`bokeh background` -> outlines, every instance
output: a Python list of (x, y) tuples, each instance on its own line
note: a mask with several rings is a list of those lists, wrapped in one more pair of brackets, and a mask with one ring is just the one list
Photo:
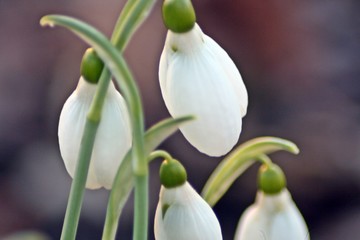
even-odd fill
[[(272, 0), (194, 0), (198, 22), (204, 31), (218, 42), (230, 55), (240, 70), (249, 92), (249, 111), (243, 122), (243, 130), (239, 143), (258, 136), (272, 135), (289, 139), (297, 143), (302, 152), (297, 157), (282, 152), (271, 156), (284, 170), (288, 179), (288, 186), (296, 203), (307, 221), (312, 239), (323, 240), (358, 239), (360, 223), (360, 30), (360, 2), (356, 0), (294, 0), (290, 1)], [(78, 81), (80, 60), (87, 46), (71, 33), (63, 29), (44, 29), (39, 26), (39, 20), (44, 14), (59, 13), (74, 16), (89, 22), (109, 36), (125, 0), (64, 0), (60, 1), (38, 0), (0, 0), (0, 240), (16, 232), (36, 230), (44, 233), (51, 239), (59, 239), (71, 181), (61, 159), (57, 142), (57, 124), (62, 105), (74, 89)], [(147, 20), (137, 32), (125, 52), (125, 56), (137, 79), (143, 95), (147, 127), (169, 116), (161, 97), (157, 74), (159, 58), (163, 47), (166, 31), (161, 19), (160, 0)], [(232, 239), (241, 213), (255, 200), (257, 164), (239, 178), (215, 209), (222, 226), (225, 240)], [(207, 157), (198, 152), (178, 133), (161, 146), (184, 163), (189, 173), (189, 180), (199, 192), (207, 178), (221, 159)], [(78, 239), (100, 239), (108, 195), (108, 190), (86, 191), (79, 231)], [(159, 191), (158, 169), (160, 162), (151, 164), (151, 180), (150, 223), (152, 224)], [(120, 221), (119, 239), (130, 239), (132, 226), (132, 205), (130, 201)], [(153, 240), (153, 231), (151, 226), (149, 236)]]

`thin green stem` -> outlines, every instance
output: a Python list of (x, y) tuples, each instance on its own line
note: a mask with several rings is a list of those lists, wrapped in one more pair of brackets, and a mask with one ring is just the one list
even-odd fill
[[(132, 121), (133, 133), (133, 150), (132, 154), (133, 160), (133, 171), (135, 175), (135, 202), (133, 240), (147, 240), (148, 224), (148, 164), (144, 152), (144, 120), (140, 94), (135, 94), (134, 104), (130, 104), (129, 108)], [(129, 0), (126, 4), (117, 22), (111, 39), (116, 48), (123, 51), (129, 41), (130, 37), (146, 17), (150, 11), (156, 0)], [(135, 83), (130, 85), (130, 89), (132, 87), (135, 93), (138, 93), (137, 87), (129, 69), (125, 66), (124, 70), (127, 74), (124, 75), (129, 77), (128, 83)], [(116, 230), (114, 231), (110, 231), (110, 239), (115, 239)], [(107, 222), (105, 222), (104, 233), (106, 234), (106, 229), (114, 229), (106, 227)]]
[(148, 157), (148, 162), (150, 162), (155, 159), (158, 158), (162, 158), (166, 160), (171, 161), (173, 159), (171, 155), (167, 152), (163, 150), (155, 150), (157, 151), (153, 151)]
[[(123, 34), (124, 25), (127, 19), (131, 13), (133, 7), (138, 0), (128, 0), (122, 10), (118, 18), (114, 28), (113, 31), (111, 38), (111, 43), (115, 45), (121, 46), (122, 49), (126, 46), (124, 45), (119, 44), (120, 41), (118, 40), (122, 37), (126, 37), (124, 36), (129, 34)], [(118, 48), (119, 50), (121, 49), (119, 48)]]
[(94, 121), (100, 121), (102, 112), (102, 109), (104, 104), (105, 98), (108, 88), (110, 81), (110, 72), (108, 69), (104, 69), (99, 80), (96, 92), (88, 113), (88, 118), (93, 120)]
[(256, 159), (260, 161), (261, 163), (266, 165), (269, 166), (272, 164), (272, 160), (267, 155), (263, 154), (256, 156)]
[(133, 172), (135, 176), (135, 202), (133, 240), (147, 240), (148, 226), (148, 164), (144, 152), (144, 121), (143, 110), (140, 96), (138, 89), (131, 73), (125, 61), (121, 60), (121, 70), (122, 70), (124, 79), (128, 84), (129, 89), (132, 93), (129, 97), (129, 104), (128, 104), (131, 122), (133, 129), (133, 143), (132, 158)]
[(61, 238), (63, 240), (71, 240), (75, 239), (82, 203), (83, 196), (86, 182), (88, 169), (90, 164), (91, 155), (98, 126), (99, 122), (87, 119), (86, 122), (78, 159), (79, 160), (77, 165), (75, 174), (74, 179), (72, 183), (67, 207), (65, 217)]
[[(136, 176), (135, 179), (135, 203), (134, 222), (134, 226), (133, 239), (137, 239), (146, 240), (148, 235), (147, 229), (148, 223), (148, 188), (148, 175), (145, 175), (141, 176)], [(146, 228), (143, 227), (146, 226)]]
[[(144, 152), (144, 120), (142, 104), (138, 88), (130, 71), (126, 63), (121, 54), (115, 50), (113, 46), (109, 43), (105, 36), (91, 26), (73, 18), (57, 15), (49, 15), (44, 17), (40, 21), (41, 25), (51, 25), (49, 26), (59, 25), (67, 27), (92, 46), (111, 71), (124, 95), (129, 111), (133, 134), (133, 146), (132, 154), (133, 172), (135, 176), (135, 200), (134, 239), (139, 240), (146, 240), (148, 227), (148, 211), (141, 211), (148, 208), (148, 166)], [(131, 9), (135, 9), (136, 17), (132, 18), (126, 17), (123, 19), (133, 19), (137, 22), (130, 22), (133, 20), (128, 20), (128, 24), (132, 25), (134, 30), (140, 24), (147, 14), (151, 7), (154, 1), (150, 0), (137, 1), (138, 5), (134, 5)], [(97, 107), (93, 107), (90, 112), (95, 114), (90, 114), (88, 117), (93, 120), (100, 120), (101, 116), (101, 109), (99, 112)], [(128, 33), (128, 37), (135, 31), (125, 27), (124, 31)], [(128, 40), (125, 40), (122, 45), (124, 47)], [(143, 11), (139, 11), (140, 8), (143, 7)], [(78, 218), (75, 224), (77, 227)], [(80, 212), (81, 204), (78, 208)], [(85, 179), (87, 174), (86, 170)]]
[(156, 0), (129, 0), (125, 6), (123, 12), (124, 17), (120, 17), (117, 23), (114, 31), (112, 37), (112, 42), (117, 49), (125, 48), (130, 39), (132, 35), (145, 19), (148, 15), (152, 8)]

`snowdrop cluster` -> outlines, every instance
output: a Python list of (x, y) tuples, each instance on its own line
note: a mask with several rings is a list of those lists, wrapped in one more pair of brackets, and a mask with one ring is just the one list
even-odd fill
[[(196, 22), (196, 18), (190, 0), (164, 0), (163, 11), (164, 22), (168, 29), (164, 48), (160, 58), (159, 75), (160, 86), (165, 105), (173, 118), (189, 115), (196, 116), (194, 121), (179, 127), (187, 141), (201, 152), (211, 156), (221, 156), (226, 154), (237, 144), (242, 128), (242, 118), (247, 114), (248, 96), (246, 88), (239, 71), (227, 53), (211, 38), (204, 33)], [(162, 184), (155, 216), (154, 232), (156, 240), (222, 240), (222, 234), (219, 222), (211, 207), (188, 183), (185, 168), (175, 159), (166, 159), (160, 167), (160, 180)], [(255, 203), (246, 210), (240, 219), (234, 240), (304, 240), (309, 239), (308, 231), (305, 222), (287, 190), (285, 177), (281, 169), (270, 162), (261, 166), (259, 174), (259, 189)], [(90, 189), (104, 188), (111, 189), (118, 169), (125, 155), (132, 146), (132, 132), (126, 103), (111, 81), (110, 82), (102, 110), (101, 119), (97, 131), (91, 157), (89, 171), (87, 176), (86, 187)], [(82, 68), (82, 76), (76, 89), (66, 101), (60, 115), (58, 134), (60, 150), (66, 169), (72, 178), (75, 174), (87, 116), (97, 90), (97, 83), (103, 68), (103, 62), (91, 51), (89, 59)], [(137, 135), (134, 130), (134, 139), (139, 136), (143, 137), (143, 132)]]

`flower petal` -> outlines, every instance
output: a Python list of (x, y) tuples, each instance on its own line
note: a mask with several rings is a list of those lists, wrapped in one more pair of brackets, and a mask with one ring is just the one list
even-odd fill
[[(121, 96), (116, 90), (112, 82), (111, 82), (105, 99), (101, 121), (97, 132), (90, 164), (86, 187), (92, 189), (100, 188), (101, 186), (110, 189), (117, 170), (124, 156), (131, 146), (131, 131), (128, 113), (125, 102)], [(60, 150), (67, 170), (72, 178), (74, 175), (82, 137), (87, 115), (94, 95), (96, 90), (96, 85), (87, 82), (81, 78), (77, 88), (65, 103), (60, 116), (59, 127), (58, 131)]]
[(230, 79), (232, 85), (235, 91), (238, 98), (238, 103), (240, 107), (242, 117), (246, 116), (248, 104), (248, 96), (246, 88), (239, 71), (236, 66), (232, 60), (228, 55), (214, 40), (207, 36), (205, 36), (205, 41), (211, 46), (210, 48), (215, 52), (217, 52), (215, 54), (218, 58), (218, 60), (224, 68), (223, 70), (227, 75), (228, 79)]
[[(95, 85), (87, 83), (84, 79), (80, 78), (77, 88), (66, 101), (61, 112), (60, 117), (58, 131), (59, 144), (61, 155), (64, 161), (66, 169), (71, 177), (74, 177), (77, 162), (78, 158), (81, 140), (86, 120), (86, 116), (96, 89)], [(90, 164), (86, 187), (92, 189), (100, 188), (101, 186), (98, 182), (95, 175), (92, 162)]]
[[(218, 221), (210, 206), (202, 199), (190, 185), (186, 182), (185, 184), (179, 187), (168, 189), (162, 187), (160, 194), (160, 198), (155, 217), (155, 239), (160, 240), (218, 240), (222, 239), (221, 229)], [(164, 205), (168, 205), (166, 212), (165, 211)]]
[(239, 73), (234, 64), (225, 51), (212, 40), (201, 32), (200, 28), (196, 25), (192, 31), (184, 34), (176, 34), (169, 31), (167, 38), (165, 47), (161, 57), (159, 75), (161, 89), (165, 103), (171, 115), (174, 117), (190, 114), (194, 115), (198, 118), (190, 124), (185, 125), (180, 128), (186, 139), (200, 151), (212, 156), (220, 156), (225, 154), (231, 150), (233, 146), (237, 143), (241, 130), (242, 121), (241, 117), (246, 113), (247, 101), (247, 95), (246, 90)]
[(240, 220), (235, 237), (235, 240), (245, 240), (249, 239), (258, 240), (266, 239), (271, 240), (286, 240), (290, 239), (295, 240), (304, 240), (309, 239), (308, 231), (304, 219), (291, 198), (290, 194), (287, 190), (283, 190), (280, 194), (272, 196), (259, 192), (257, 198), (256, 203), (248, 208), (244, 213)]
[(128, 150), (130, 149), (132, 143), (132, 139), (130, 123), (128, 111), (124, 100), (120, 94), (116, 90), (112, 82), (109, 87), (108, 95), (106, 97), (103, 109), (102, 117), (97, 134), (94, 146), (92, 161), (93, 161), (95, 172), (98, 180), (101, 185), (108, 189), (110, 189), (120, 164)]

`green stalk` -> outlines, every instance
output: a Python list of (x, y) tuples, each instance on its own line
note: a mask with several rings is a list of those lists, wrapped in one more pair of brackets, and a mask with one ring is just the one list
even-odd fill
[(134, 218), (133, 239), (136, 240), (147, 240), (148, 232), (148, 174), (144, 175), (136, 175), (135, 178), (135, 209)]
[(63, 225), (61, 237), (62, 240), (75, 240), (81, 210), (87, 177), (97, 130), (100, 123), (102, 111), (107, 91), (110, 81), (110, 70), (104, 69), (97, 85), (97, 89), (90, 107), (87, 117), (80, 147), (78, 161), (70, 191), (68, 202)]
[(91, 155), (95, 139), (96, 133), (99, 123), (99, 121), (93, 121), (88, 118), (86, 122), (78, 159), (79, 159), (76, 169), (74, 179), (72, 183), (66, 212), (62, 231), (61, 240), (70, 240), (75, 239), (82, 203), (83, 195), (85, 190), (85, 186), (87, 178), (87, 174), (90, 163)]
[[(133, 147), (132, 158), (133, 172), (135, 176), (135, 199), (134, 222), (134, 227), (133, 240), (147, 240), (148, 224), (148, 166), (144, 152), (144, 121), (143, 110), (140, 95), (138, 89), (131, 73), (126, 63), (123, 59), (119, 59), (121, 64), (118, 66), (121, 70), (123, 79), (127, 84), (129, 93), (124, 92), (124, 96), (128, 95), (128, 105), (130, 116), (133, 132)], [(120, 84), (121, 79), (116, 78), (116, 81)]]
[[(102, 34), (92, 27), (76, 19), (58, 15), (44, 16), (39, 23), (46, 25), (54, 26), (55, 24), (67, 27), (91, 45), (110, 69), (115, 77), (124, 95), (129, 110), (133, 133), (133, 150), (132, 154), (133, 162), (133, 171), (135, 175), (135, 208), (134, 231), (134, 239), (139, 240), (147, 240), (148, 222), (148, 166), (144, 152), (144, 120), (141, 100), (138, 88), (130, 71), (123, 57), (116, 51)], [(79, 184), (72, 188), (70, 195), (77, 195), (77, 201), (71, 200), (68, 204), (74, 207), (68, 207), (67, 212), (75, 209), (80, 213), (81, 206), (88, 168), (91, 157), (91, 148), (88, 155), (88, 159), (82, 159), (78, 164), (78, 168), (86, 172), (74, 177), (80, 177), (85, 179), (83, 185)], [(134, 6), (130, 9), (135, 9), (136, 17), (126, 17), (123, 19), (129, 19), (128, 24), (133, 24), (134, 28), (124, 28), (129, 38), (136, 27), (144, 18), (152, 5), (153, 1), (140, 1)], [(100, 121), (101, 115), (101, 111), (98, 107), (102, 105), (97, 101), (97, 107), (91, 107), (90, 113), (88, 119)], [(63, 238), (71, 240), (75, 238), (79, 214), (74, 217), (68, 217), (69, 219), (64, 221), (66, 225), (72, 224), (74, 227), (73, 235), (68, 238)], [(128, 40), (120, 37), (119, 39), (123, 39), (124, 47)], [(106, 69), (101, 78), (106, 79)], [(144, 12), (139, 11), (141, 5), (144, 9)], [(95, 140), (96, 128), (94, 134), (92, 141)], [(95, 99), (101, 99), (97, 93)], [(66, 217), (73, 214), (67, 213)], [(69, 226), (64, 226), (65, 231)], [(88, 166), (83, 168), (79, 166)], [(137, 5), (137, 8), (132, 8)], [(104, 87), (105, 92), (107, 88)]]
[[(134, 104), (130, 104), (129, 109), (133, 132), (133, 171), (135, 175), (135, 201), (133, 239), (136, 240), (147, 240), (148, 224), (148, 165), (144, 151), (144, 118), (140, 95), (129, 68), (125, 67), (124, 70), (129, 81), (127, 81), (135, 94)], [(112, 42), (118, 50), (123, 51), (129, 41), (130, 37), (147, 16), (155, 2), (154, 0), (129, 0), (125, 6), (122, 14), (124, 17), (120, 16), (112, 36)], [(114, 239), (116, 232), (112, 232), (109, 239)], [(104, 234), (106, 234), (108, 228), (105, 225), (104, 230)], [(122, 84), (118, 82), (120, 86)]]
[(120, 50), (125, 48), (130, 40), (132, 35), (147, 17), (156, 1), (154, 0), (129, 0), (126, 4), (122, 12), (122, 16), (120, 16), (116, 24), (111, 40), (115, 47)]
[[(104, 101), (111, 77), (110, 71), (106, 68), (104, 68), (98, 83), (97, 89), (89, 111), (85, 126), (82, 142), (79, 153), (78, 161), (68, 200), (68, 204), (65, 215), (61, 237), (62, 240), (70, 240), (75, 239), (79, 220), (88, 171), (94, 143), (98, 126), (100, 122)], [(127, 27), (128, 33), (126, 34), (122, 34), (124, 28), (122, 23), (124, 22), (134, 4), (134, 0), (128, 1), (119, 17), (116, 25), (114, 29), (114, 33), (112, 39), (114, 45), (118, 45), (118, 49), (122, 52), (125, 47), (124, 43), (119, 45), (119, 41), (125, 43), (124, 37), (131, 37), (131, 31)]]
[(153, 151), (148, 157), (148, 160), (149, 162), (153, 160), (153, 159), (160, 158), (164, 159), (165, 160), (171, 161), (173, 159), (171, 155), (167, 152), (163, 150), (155, 150), (157, 151)]

